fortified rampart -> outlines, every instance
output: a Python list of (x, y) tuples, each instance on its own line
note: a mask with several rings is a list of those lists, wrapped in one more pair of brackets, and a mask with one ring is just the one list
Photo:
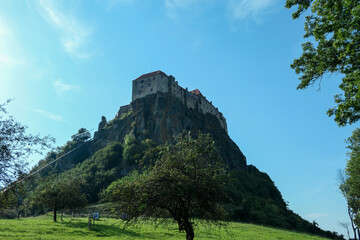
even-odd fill
[[(145, 74), (144, 74), (132, 81), (132, 101), (146, 96), (158, 92), (168, 93), (177, 98), (189, 108), (194, 109), (204, 114), (208, 113), (213, 115), (217, 117), (223, 129), (227, 132), (227, 125), (226, 120), (221, 112), (210, 102), (201, 93), (198, 89), (190, 91), (181, 87), (172, 75), (167, 75), (161, 71), (157, 71)], [(129, 109), (130, 105), (126, 105), (121, 107), (116, 117), (121, 117), (121, 114), (126, 113)]]

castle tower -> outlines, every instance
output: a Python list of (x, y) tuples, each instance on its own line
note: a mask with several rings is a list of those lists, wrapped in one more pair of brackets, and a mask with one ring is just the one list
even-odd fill
[(141, 75), (141, 76), (132, 81), (132, 101), (146, 96), (157, 92), (169, 92), (169, 76), (168, 76), (163, 72), (159, 70), (154, 72), (153, 72)]

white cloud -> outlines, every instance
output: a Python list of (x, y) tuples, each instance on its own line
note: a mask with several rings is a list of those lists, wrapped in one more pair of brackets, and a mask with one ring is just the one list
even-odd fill
[(255, 21), (259, 21), (262, 16), (268, 12), (270, 8), (274, 6), (277, 1), (278, 0), (228, 0), (228, 7), (230, 14), (231, 19), (234, 20), (242, 21), (248, 19), (250, 19)]
[(55, 7), (54, 2), (49, 0), (41, 0), (40, 3), (41, 9), (40, 13), (44, 19), (52, 25), (56, 27), (60, 32), (61, 38), (61, 42), (65, 50), (74, 56), (81, 58), (87, 58), (91, 56), (84, 51), (85, 45), (92, 32), (91, 27), (87, 26), (79, 21), (73, 16), (69, 14), (65, 14)]
[(59, 115), (55, 115), (51, 113), (44, 111), (40, 109), (36, 109), (35, 111), (40, 114), (47, 118), (58, 121), (62, 121), (64, 119)]
[(76, 90), (80, 89), (80, 86), (78, 85), (66, 84), (61, 81), (62, 80), (58, 80), (54, 82), (54, 86), (55, 90), (56, 91), (58, 95), (62, 95), (62, 93), (74, 90)]

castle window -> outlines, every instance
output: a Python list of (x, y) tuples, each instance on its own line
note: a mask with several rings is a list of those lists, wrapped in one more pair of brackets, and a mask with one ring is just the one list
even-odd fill
[(135, 82), (135, 85), (139, 84), (137, 83), (139, 82)]
[(150, 90), (152, 93), (153, 89), (153, 88), (151, 88)]
[(153, 77), (153, 81), (155, 78), (156, 77)]
[(150, 82), (148, 85), (149, 86), (151, 86)]
[(143, 88), (143, 85), (141, 85), (141, 88)]
[(145, 80), (141, 80), (140, 83), (143, 83), (144, 81)]
[(150, 78), (148, 78), (148, 81), (150, 81)]

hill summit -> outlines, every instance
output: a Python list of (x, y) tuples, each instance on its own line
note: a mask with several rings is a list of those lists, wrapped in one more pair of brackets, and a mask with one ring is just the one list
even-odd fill
[[(74, 138), (57, 152), (49, 153), (47, 157), (34, 167), (33, 171), (49, 163), (63, 154), (72, 151), (54, 165), (40, 172), (39, 177), (55, 176), (62, 173), (83, 176), (85, 183), (84, 190), (88, 203), (95, 203), (100, 200), (99, 194), (113, 182), (125, 176), (134, 169), (138, 169), (138, 161), (147, 149), (150, 149), (156, 145), (175, 142), (175, 136), (185, 132), (189, 133), (195, 138), (199, 132), (211, 134), (214, 144), (221, 158), (227, 167), (229, 178), (225, 188), (227, 199), (222, 205), (227, 212), (230, 220), (248, 222), (312, 233), (334, 239), (344, 239), (335, 233), (321, 230), (315, 223), (310, 223), (291, 211), (283, 199), (281, 194), (267, 174), (259, 171), (255, 166), (247, 165), (246, 157), (228, 135), (226, 119), (220, 111), (197, 89), (190, 91), (181, 87), (172, 75), (168, 75), (161, 71), (157, 71), (142, 75), (132, 81), (132, 101), (127, 105), (121, 106), (114, 119), (109, 121), (103, 116), (100, 122), (92, 140), (83, 140)], [(85, 130), (80, 128), (79, 133)], [(34, 189), (33, 185), (28, 189)], [(70, 150), (79, 148), (75, 151)]]
[(246, 169), (246, 158), (237, 145), (228, 136), (226, 120), (221, 112), (197, 89), (190, 91), (181, 87), (172, 75), (168, 76), (161, 71), (144, 74), (132, 81), (132, 101), (129, 105), (121, 106), (114, 119), (108, 123), (104, 116), (94, 137), (94, 143), (97, 148), (106, 146), (108, 143), (116, 141), (122, 142), (126, 135), (130, 134), (139, 140), (151, 139), (158, 144), (162, 144), (168, 141), (172, 142), (175, 136), (180, 134), (185, 131), (189, 131), (195, 135), (200, 131), (204, 133), (208, 133), (214, 138), (216, 146), (223, 160), (229, 167), (244, 170)]

